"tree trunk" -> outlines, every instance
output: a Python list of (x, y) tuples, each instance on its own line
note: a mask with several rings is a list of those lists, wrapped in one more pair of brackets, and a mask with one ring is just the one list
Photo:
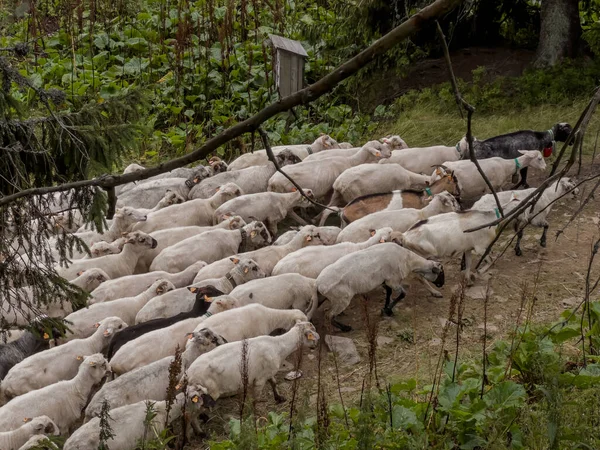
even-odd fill
[(546, 67), (552, 67), (565, 57), (571, 58), (576, 56), (580, 48), (581, 28), (580, 21), (578, 0), (542, 0), (541, 9), (541, 23), (540, 36), (534, 64), (534, 66), (539, 68)]

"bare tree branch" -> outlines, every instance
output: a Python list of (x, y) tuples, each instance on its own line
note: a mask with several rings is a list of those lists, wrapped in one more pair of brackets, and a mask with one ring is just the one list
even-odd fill
[(221, 146), (242, 134), (255, 131), (262, 123), (279, 113), (284, 112), (296, 106), (310, 103), (329, 92), (342, 81), (353, 75), (377, 57), (383, 54), (433, 20), (447, 13), (460, 4), (464, 0), (437, 0), (424, 8), (410, 18), (376, 41), (364, 50), (313, 84), (266, 107), (250, 118), (233, 126), (205, 142), (201, 147), (186, 155), (166, 162), (154, 167), (140, 171), (121, 175), (104, 175), (97, 178), (48, 187), (28, 189), (0, 198), (0, 206), (5, 205), (18, 199), (29, 196), (61, 191), (88, 186), (96, 186), (104, 188), (108, 188), (144, 179), (179, 168), (202, 159)]
[[(485, 172), (481, 168), (474, 151), (472, 131), (471, 122), (472, 124), (472, 116), (475, 110), (474, 107), (464, 100), (459, 90), (453, 70), (449, 51), (443, 31), (438, 21), (436, 19), (437, 30), (442, 42), (445, 58), (450, 76), (450, 80), (453, 88), (456, 101), (460, 106), (461, 104), (467, 112), (467, 134), (466, 134), (469, 150), (469, 155), (470, 161), (474, 163), (478, 171), (494, 197), (501, 217), (504, 217), (504, 213), (497, 194)], [(461, 113), (461, 117), (463, 117), (462, 112)]]

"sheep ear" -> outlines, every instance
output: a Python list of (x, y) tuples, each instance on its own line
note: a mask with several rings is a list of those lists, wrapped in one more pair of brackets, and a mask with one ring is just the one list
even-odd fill
[(442, 174), (442, 172), (440, 168), (438, 166), (435, 171), (436, 175), (441, 176)]
[(247, 274), (249, 270), (247, 266), (245, 269), (244, 267), (244, 274)]
[(204, 295), (204, 301), (209, 303), (213, 301), (213, 298), (206, 295)]
[(215, 190), (215, 192), (219, 192), (221, 188), (219, 187), (218, 186)]
[(128, 232), (123, 232), (122, 231), (121, 236), (125, 237), (130, 233)]
[(232, 257), (229, 259), (236, 265), (241, 261), (238, 258)]
[(81, 361), (85, 358), (81, 355), (77, 355), (76, 358), (77, 361)]
[(81, 276), (85, 271), (86, 270), (82, 270), (78, 272), (77, 271), (77, 276)]
[(187, 333), (186, 336), (187, 339), (190, 340), (193, 338), (193, 333)]
[(316, 341), (316, 339), (315, 335), (311, 332), (309, 332), (311, 331), (307, 332), (306, 336), (309, 341)]
[(28, 417), (24, 417), (26, 418), (23, 418), (23, 422), (26, 423), (27, 423), (33, 420), (33, 418)]
[(312, 236), (308, 235), (310, 236), (306, 236), (305, 240), (308, 242), (312, 241)]
[(250, 235), (251, 238), (254, 238), (257, 234), (258, 233), (254, 230), (253, 230)]
[[(113, 333), (113, 328), (109, 328), (107, 329), (103, 332), (103, 336), (108, 337), (112, 335)], [(92, 365), (91, 362), (90, 365)]]
[(90, 360), (89, 365), (93, 367), (96, 366), (96, 362), (92, 361), (91, 362)]
[(94, 324), (93, 327), (94, 328), (99, 328), (101, 324), (99, 323), (101, 322), (98, 322)]
[(188, 290), (192, 293), (196, 293), (198, 290), (198, 288), (196, 287), (187, 287)]
[(373, 154), (377, 157), (381, 157), (381, 152), (379, 151), (377, 151)]
[(371, 236), (374, 236), (376, 232), (376, 230), (374, 229), (370, 229), (369, 232)]
[(44, 340), (48, 340), (50, 337), (48, 333), (44, 332), (43, 337)]
[(297, 188), (295, 187), (294, 187), (290, 190), (293, 192), (297, 192)]

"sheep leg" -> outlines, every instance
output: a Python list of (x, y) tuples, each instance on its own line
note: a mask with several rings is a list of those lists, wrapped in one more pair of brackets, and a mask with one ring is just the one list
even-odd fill
[(278, 231), (277, 222), (268, 220), (266, 220), (265, 226), (266, 226), (270, 234), (273, 241), (276, 239), (277, 233)]
[(391, 316), (393, 315), (393, 309), (398, 302), (405, 298), (406, 294), (406, 293), (403, 288), (400, 288), (400, 293), (393, 301), (389, 307), (384, 308), (384, 311), (386, 315)]
[(543, 225), (543, 231), (542, 236), (540, 240), (540, 245), (545, 248), (546, 246), (546, 237), (549, 226), (547, 223)]
[(389, 306), (393, 290), (388, 286), (384, 283), (383, 286), (385, 290), (386, 296), (384, 308), (382, 309), (382, 313), (384, 313), (388, 315), (392, 314), (388, 314)]
[(275, 400), (277, 403), (281, 403), (285, 402), (286, 399), (278, 393), (276, 382), (274, 378), (270, 378), (268, 381), (271, 386)]
[(464, 253), (465, 261), (465, 266), (464, 277), (467, 283), (467, 286), (472, 286), (473, 284), (473, 274), (471, 273), (472, 259), (472, 255), (471, 251), (468, 251)]
[(515, 252), (516, 256), (522, 256), (522, 251), (520, 246), (521, 240), (523, 236), (523, 230), (519, 230), (517, 233), (517, 241), (515, 245)]
[(347, 332), (352, 331), (352, 327), (348, 325), (338, 322), (334, 316), (331, 320), (332, 325), (337, 328), (341, 331), (343, 332)]
[(304, 226), (309, 224), (308, 223), (296, 213), (294, 211), (290, 211), (288, 214), (288, 216), (295, 220), (297, 222)]
[(465, 257), (464, 252), (461, 260), (461, 271), (464, 271), (466, 266)]

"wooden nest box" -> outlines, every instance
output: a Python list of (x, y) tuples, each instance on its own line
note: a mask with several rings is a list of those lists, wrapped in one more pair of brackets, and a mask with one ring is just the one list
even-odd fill
[(269, 39), (273, 52), (273, 66), (275, 77), (275, 82), (280, 98), (286, 97), (304, 88), (304, 71), (305, 61), (308, 55), (300, 42), (275, 35), (270, 34)]

